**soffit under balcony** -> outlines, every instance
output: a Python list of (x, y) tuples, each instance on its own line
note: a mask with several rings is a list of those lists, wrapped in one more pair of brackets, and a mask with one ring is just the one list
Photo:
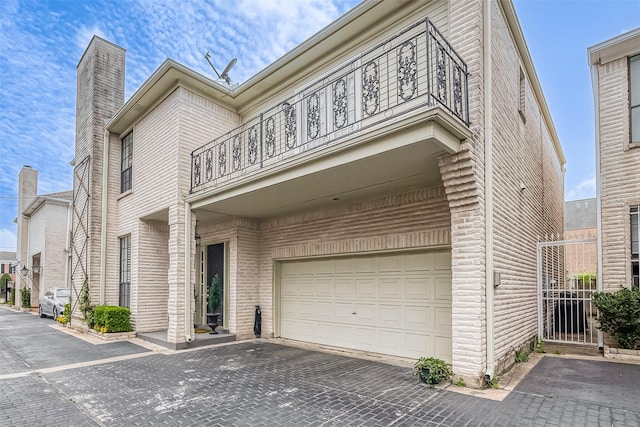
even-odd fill
[(439, 156), (459, 152), (461, 141), (470, 136), (464, 126), (456, 126), (446, 120), (447, 115), (439, 108), (431, 108), (409, 118), (356, 135), (352, 140), (343, 142), (333, 151), (323, 150), (321, 155), (270, 171), (246, 181), (240, 180), (188, 197), (200, 222), (211, 223), (222, 222), (234, 217), (259, 219), (329, 207), (377, 198), (425, 187), (441, 185), (441, 177), (438, 162)]

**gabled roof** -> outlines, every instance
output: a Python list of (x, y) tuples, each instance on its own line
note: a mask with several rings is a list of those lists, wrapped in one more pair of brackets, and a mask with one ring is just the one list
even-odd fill
[(27, 204), (23, 210), (22, 214), (28, 217), (32, 215), (41, 207), (45, 204), (49, 203), (61, 205), (70, 205), (72, 201), (72, 191), (67, 191), (65, 192), (53, 193), (50, 195), (40, 195), (35, 197)]

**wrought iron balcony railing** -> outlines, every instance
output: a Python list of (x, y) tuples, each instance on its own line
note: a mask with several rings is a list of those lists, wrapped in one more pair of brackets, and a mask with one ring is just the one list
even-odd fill
[(269, 169), (299, 158), (313, 150), (321, 150), (351, 135), (424, 106), (440, 105), (469, 126), (467, 66), (430, 21), (426, 18), (373, 48), (360, 54), (354, 60), (299, 90), (292, 96), (244, 123), (239, 127), (193, 151), (192, 155), (191, 188), (192, 193)]

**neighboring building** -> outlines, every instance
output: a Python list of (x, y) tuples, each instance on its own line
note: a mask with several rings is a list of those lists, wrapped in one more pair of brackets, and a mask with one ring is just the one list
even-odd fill
[(15, 278), (16, 252), (0, 251), (0, 278), (9, 275), (9, 278), (4, 288), (0, 287), (0, 302), (8, 301), (9, 293), (9, 289), (14, 286)]
[(639, 242), (640, 190), (640, 28), (588, 48), (588, 55), (591, 72), (596, 114), (596, 168), (598, 228), (599, 275), (605, 289), (614, 289), (620, 286), (639, 286)]
[[(595, 290), (596, 284), (597, 258), (597, 246), (594, 242), (597, 236), (597, 204), (595, 198), (585, 199), (565, 202), (564, 211), (564, 240), (573, 242), (564, 246), (564, 259), (567, 281), (582, 280)], [(569, 283), (570, 288), (579, 287), (574, 283)]]
[[(220, 312), (223, 327), (242, 340), (253, 336), (255, 305), (262, 307), (262, 335), (403, 357), (435, 356), (451, 361), (456, 374), (473, 379), (492, 377), (514, 351), (537, 335), (536, 246), (539, 235), (563, 232), (563, 177), (565, 160), (511, 1), (383, 1), (376, 0), (363, 3), (250, 79), (234, 88), (212, 80), (168, 59), (124, 104), (124, 49), (94, 36), (79, 64), (74, 196), (73, 283), (76, 292), (88, 282), (93, 303), (130, 306), (136, 332), (164, 331), (169, 345), (185, 348), (194, 337), (194, 324), (206, 323), (208, 286), (220, 282), (214, 310)], [(75, 310), (71, 324), (82, 327), (82, 315)]]
[(37, 195), (38, 180), (38, 172), (29, 166), (24, 166), (19, 174), (18, 197), (18, 215), (16, 219), (17, 226), (16, 305), (20, 306), (22, 289), (27, 288), (31, 290), (31, 307), (38, 307), (39, 297), (51, 287), (69, 287), (70, 234), (72, 191), (61, 192), (42, 195)]
[(8, 273), (11, 277), (11, 281), (15, 281), (15, 272), (16, 256), (16, 252), (0, 251), (0, 276)]

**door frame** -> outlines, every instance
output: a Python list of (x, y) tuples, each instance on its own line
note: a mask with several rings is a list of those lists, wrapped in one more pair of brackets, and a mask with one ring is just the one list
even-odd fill
[(223, 303), (223, 321), (221, 325), (224, 329), (228, 329), (229, 319), (229, 264), (229, 247), (230, 245), (227, 239), (222, 241), (216, 241), (209, 243), (204, 243), (199, 247), (198, 266), (198, 281), (197, 285), (201, 296), (200, 305), (200, 316), (195, 313), (195, 324), (206, 324), (207, 302), (206, 296), (208, 285), (207, 281), (208, 273), (208, 247), (214, 245), (223, 244)]

